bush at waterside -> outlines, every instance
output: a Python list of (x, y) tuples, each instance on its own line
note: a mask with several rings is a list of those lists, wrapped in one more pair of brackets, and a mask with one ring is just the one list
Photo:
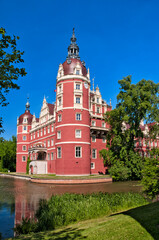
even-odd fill
[[(98, 193), (96, 194), (86, 194), (88, 195), (71, 194), (57, 195), (53, 196), (48, 200), (40, 200), (39, 208), (36, 214), (37, 222), (33, 224), (34, 223), (29, 223), (33, 225), (32, 229), (29, 225), (29, 232), (36, 231), (42, 231), (55, 229), (56, 227), (65, 226), (71, 223), (80, 221), (99, 217), (112, 214), (113, 213), (144, 205), (148, 203), (142, 195), (135, 193), (115, 193), (111, 194), (105, 193)], [(18, 232), (23, 234), (23, 227), (26, 233), (26, 226), (27, 222), (23, 221), (22, 225), (18, 227)]]

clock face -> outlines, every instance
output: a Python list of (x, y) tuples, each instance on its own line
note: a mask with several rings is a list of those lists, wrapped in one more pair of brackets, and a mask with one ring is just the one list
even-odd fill
[(84, 86), (87, 90), (88, 86), (88, 85), (85, 81)]

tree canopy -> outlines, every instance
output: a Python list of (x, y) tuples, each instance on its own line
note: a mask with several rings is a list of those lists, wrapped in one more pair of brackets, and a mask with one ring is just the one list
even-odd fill
[[(6, 33), (5, 29), (1, 27), (0, 30), (0, 105), (5, 107), (8, 103), (6, 96), (11, 89), (18, 89), (20, 88), (16, 81), (17, 81), (20, 76), (22, 77), (26, 75), (26, 73), (25, 68), (22, 68), (21, 65), (24, 61), (22, 57), (24, 53), (17, 49), (17, 40), (19, 40), (19, 37), (14, 36), (12, 37), (6, 34)], [(0, 129), (2, 132), (2, 116), (0, 119)]]
[(155, 122), (154, 126), (151, 129), (149, 136), (154, 137), (159, 127), (157, 124), (159, 121), (159, 84), (155, 84), (153, 81), (144, 79), (140, 81), (136, 84), (132, 84), (131, 75), (118, 81), (120, 85), (120, 91), (117, 97), (117, 104), (115, 109), (111, 111), (106, 113), (105, 117), (105, 121), (109, 124), (110, 130), (106, 136), (107, 140), (107, 153), (104, 153), (103, 157), (105, 161), (115, 165), (117, 161), (120, 161), (121, 168), (125, 167), (132, 171), (128, 174), (130, 179), (137, 179), (141, 178), (142, 160), (138, 153), (135, 150), (135, 139), (143, 138), (143, 134), (142, 130), (140, 126), (141, 121), (145, 121), (145, 123)]

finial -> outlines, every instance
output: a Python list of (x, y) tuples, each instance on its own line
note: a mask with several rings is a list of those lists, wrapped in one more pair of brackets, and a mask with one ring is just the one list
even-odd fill
[(29, 97), (27, 97), (27, 102), (25, 106), (26, 106), (26, 110), (29, 111), (30, 110)]

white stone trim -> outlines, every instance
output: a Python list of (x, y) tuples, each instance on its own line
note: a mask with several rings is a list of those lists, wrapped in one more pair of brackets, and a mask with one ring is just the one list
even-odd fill
[(64, 142), (59, 142), (54, 145), (67, 144), (86, 144), (90, 145), (90, 142), (85, 142), (71, 141), (68, 141)]
[(63, 110), (70, 109), (75, 109), (73, 110), (77, 109), (80, 110), (78, 109), (83, 110), (89, 111), (89, 109), (81, 107), (64, 107)]
[(63, 125), (59, 125), (54, 128), (56, 128), (68, 126), (78, 126), (89, 127), (90, 129), (90, 126), (89, 125), (81, 124), (61, 124)]
[(17, 146), (19, 144), (30, 144), (30, 142), (24, 142), (26, 141), (22, 142), (17, 142)]
[(90, 80), (86, 77), (79, 75), (72, 74), (70, 75), (65, 75), (60, 78), (57, 79), (57, 82), (59, 82), (63, 80), (72, 79), (78, 79), (86, 81), (89, 83), (90, 83)]
[(40, 141), (44, 139), (49, 138), (53, 136), (55, 136), (55, 134), (54, 134), (41, 138), (38, 139), (34, 141), (29, 142), (31, 143), (31, 144), (40, 140)]
[(24, 155), (28, 155), (28, 151), (24, 152), (21, 152), (15, 153), (19, 155), (20, 154)]

